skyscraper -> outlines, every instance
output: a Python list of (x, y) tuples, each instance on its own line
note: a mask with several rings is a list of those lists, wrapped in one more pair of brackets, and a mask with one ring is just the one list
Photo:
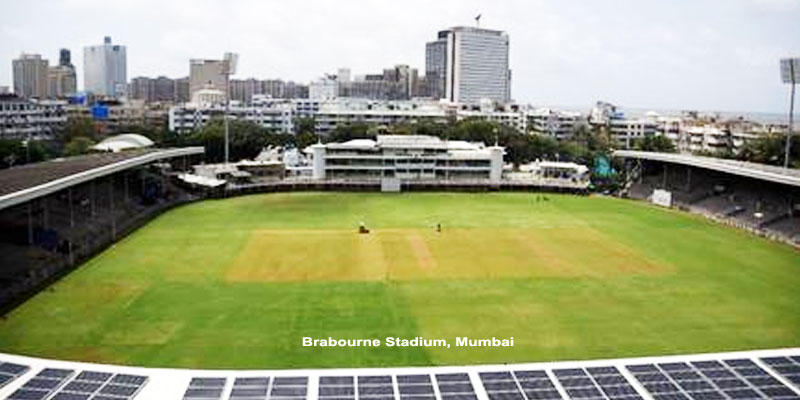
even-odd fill
[[(483, 99), (488, 99), (500, 103), (506, 103), (510, 101), (509, 41), (508, 35), (501, 31), (470, 27), (455, 27), (439, 33), (438, 42), (444, 38), (446, 42), (445, 77), (445, 97), (449, 102), (472, 104), (477, 104)], [(441, 66), (440, 56), (435, 54), (431, 57), (432, 67)]]
[(12, 61), (13, 71), (14, 91), (17, 96), (28, 98), (43, 98), (47, 97), (48, 87), (47, 88), (48, 76), (48, 61), (44, 59), (38, 54), (27, 54), (23, 53), (20, 57)]
[(84, 47), (84, 89), (98, 96), (120, 97), (125, 94), (127, 83), (127, 67), (126, 50), (125, 46), (111, 44), (111, 37), (105, 37), (102, 45)]
[(48, 79), (47, 88), (48, 97), (55, 98), (64, 97), (73, 94), (77, 91), (77, 81), (75, 69), (71, 62), (71, 52), (67, 49), (60, 49), (59, 56), (59, 64), (48, 68)]
[(447, 36), (450, 31), (441, 31), (438, 35), (438, 39), (427, 43), (426, 46), (426, 63), (425, 67), (426, 87), (427, 95), (435, 99), (439, 99), (444, 97), (446, 84), (445, 77), (447, 66)]
[(71, 53), (69, 49), (66, 49), (62, 48), (61, 50), (60, 48), (59, 59), (59, 65), (64, 66), (72, 66), (71, 59)]
[(200, 59), (190, 59), (189, 94), (192, 98), (196, 92), (209, 85), (214, 89), (226, 92), (226, 79), (223, 73), (224, 60)]

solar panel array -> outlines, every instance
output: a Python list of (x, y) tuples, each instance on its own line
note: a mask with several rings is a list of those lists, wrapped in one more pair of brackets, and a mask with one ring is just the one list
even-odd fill
[(241, 377), (235, 379), (234, 384), (229, 399), (232, 400), (265, 400), (268, 394), (270, 379), (269, 377)]
[(324, 376), (319, 378), (318, 391), (318, 398), (321, 400), (351, 400), (355, 399), (355, 381), (353, 376)]
[[(504, 371), (475, 371), (489, 400), (642, 400), (646, 393), (655, 400), (740, 400), (755, 399), (800, 400), (800, 355), (761, 358), (760, 363), (748, 358), (679, 362), (646, 363), (622, 366), (604, 366)], [(322, 400), (479, 400), (469, 372), (427, 374), (417, 373), (353, 376), (320, 376), (317, 381), (317, 399)], [(90, 371), (77, 372), (72, 369), (45, 368), (8, 396), (6, 400), (133, 400), (150, 379), (146, 376)], [(309, 376), (274, 377), (251, 376), (235, 378), (228, 393), (228, 377), (193, 377), (183, 396), (185, 400), (307, 400)], [(0, 362), (0, 388), (27, 373), (31, 369), (24, 365)]]
[(368, 400), (395, 400), (395, 395), (392, 375), (374, 375), (372, 376), (359, 376), (357, 380), (358, 398)]
[(12, 363), (4, 362), (0, 362), (0, 388), (1, 388), (10, 383), (19, 377), (24, 374), (31, 368), (27, 367), (29, 366)]
[(149, 380), (146, 376), (122, 374), (116, 374), (104, 372), (88, 371), (83, 371), (72, 380), (57, 391), (51, 400), (129, 400), (134, 398)]
[(185, 400), (217, 400), (221, 399), (227, 383), (227, 378), (215, 377), (196, 377), (192, 378), (183, 398)]
[(277, 377), (273, 379), (269, 398), (276, 400), (305, 400), (307, 394), (308, 380), (308, 376), (298, 376), (296, 377)]
[(42, 400), (49, 397), (57, 390), (74, 374), (75, 370), (65, 369), (46, 368), (41, 371), (8, 397), (8, 400)]
[(761, 360), (772, 368), (776, 372), (791, 382), (798, 388), (800, 388), (800, 354), (799, 356), (779, 357), (762, 358)]
[(630, 365), (626, 367), (656, 400), (670, 400), (693, 399), (704, 400), (747, 399), (776, 399), (781, 400), (800, 399), (794, 392), (752, 361), (747, 359), (737, 359), (721, 361), (702, 361), (687, 363), (679, 362), (651, 364)]
[(637, 400), (642, 398), (634, 388), (616, 367), (610, 366), (604, 366), (600, 367), (559, 369), (552, 371), (568, 396), (573, 399), (582, 399)]
[(400, 399), (401, 400), (436, 400), (435, 390), (430, 375), (426, 374), (416, 374), (414, 375), (397, 375), (396, 378)]
[(451, 373), (447, 374), (437, 374), (435, 375), (439, 392), (442, 400), (477, 400), (477, 396), (467, 373)]

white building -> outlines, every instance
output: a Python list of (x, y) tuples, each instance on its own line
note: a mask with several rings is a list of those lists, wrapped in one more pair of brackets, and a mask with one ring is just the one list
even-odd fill
[(527, 121), (527, 126), (530, 132), (534, 134), (550, 137), (558, 141), (563, 141), (570, 140), (573, 136), (577, 127), (582, 121), (581, 113), (555, 110), (547, 108), (540, 108), (526, 112), (525, 117)]
[(338, 95), (338, 85), (337, 80), (326, 76), (314, 81), (309, 84), (309, 98), (313, 100), (328, 100), (335, 99)]
[(225, 104), (226, 98), (224, 91), (216, 89), (211, 84), (207, 84), (203, 89), (197, 91), (192, 94), (192, 102), (200, 107), (210, 107)]
[(15, 96), (0, 96), (0, 139), (30, 140), (41, 140), (52, 139), (57, 132), (67, 121), (66, 102), (47, 100), (33, 101), (19, 98)]
[(486, 146), (481, 143), (473, 143), (461, 141), (445, 141), (435, 137), (427, 136), (379, 135), (376, 140), (364, 139), (353, 140), (343, 143), (314, 144), (305, 150), (312, 156), (313, 179), (344, 179), (367, 180), (397, 179), (401, 181), (414, 180), (463, 180), (499, 183), (502, 177), (504, 148), (499, 146)]
[[(447, 43), (445, 73), (445, 93), (444, 98), (453, 103), (477, 104), (482, 99), (488, 99), (501, 104), (510, 103), (511, 75), (509, 67), (509, 36), (501, 31), (469, 27), (455, 27), (440, 33), (440, 38), (445, 37)], [(434, 68), (432, 65), (425, 68)]]
[(612, 119), (609, 124), (611, 139), (615, 140), (618, 145), (625, 149), (629, 149), (633, 147), (634, 141), (647, 137), (656, 136), (658, 129), (658, 125), (653, 121), (646, 119)]
[[(229, 107), (228, 114), (230, 118), (240, 120), (252, 122), (262, 127), (278, 133), (292, 133), (294, 128), (293, 121), (294, 113), (291, 102), (274, 103), (267, 106), (245, 105), (234, 103)], [(174, 106), (169, 109), (169, 130), (181, 134), (189, 133), (200, 128), (214, 118), (221, 119), (225, 114), (224, 101), (215, 103), (187, 103)]]
[(84, 47), (84, 89), (98, 96), (117, 97), (122, 97), (125, 95), (127, 83), (127, 69), (126, 46), (111, 44), (111, 37), (105, 37), (102, 45)]
[(446, 123), (449, 115), (448, 110), (437, 102), (423, 101), (379, 101), (360, 99), (341, 98), (335, 101), (321, 102), (318, 111), (315, 116), (316, 130), (319, 134), (327, 134), (335, 130), (337, 126), (359, 123), (390, 126), (402, 123), (414, 123), (426, 121), (437, 123)]

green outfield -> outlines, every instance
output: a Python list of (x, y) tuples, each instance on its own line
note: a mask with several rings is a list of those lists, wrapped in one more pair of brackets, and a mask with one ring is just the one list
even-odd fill
[[(132, 365), (208, 368), (280, 368), (474, 364), (619, 357), (800, 346), (800, 252), (692, 216), (631, 201), (603, 198), (532, 194), (366, 194), (296, 193), (260, 195), (196, 203), (168, 212), (99, 255), (0, 320), (0, 351), (45, 357)], [(302, 348), (302, 337), (371, 339), (384, 337), (447, 339), (453, 347)], [(455, 337), (516, 339), (514, 348), (455, 348)], [(361, 236), (355, 231), (362, 220), (372, 232)]]

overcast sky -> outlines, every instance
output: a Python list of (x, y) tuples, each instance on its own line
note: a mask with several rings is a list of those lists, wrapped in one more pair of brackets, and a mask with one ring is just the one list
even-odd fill
[(512, 96), (519, 102), (546, 105), (588, 106), (601, 99), (632, 108), (786, 112), (789, 88), (779, 83), (779, 57), (800, 56), (800, 0), (419, 0), (226, 0), (0, 0), (0, 85), (12, 86), (11, 60), (23, 52), (39, 53), (56, 64), (60, 47), (70, 48), (82, 84), (82, 46), (101, 43), (104, 35), (127, 47), (129, 79), (138, 76), (188, 76), (189, 58), (219, 58), (228, 49), (240, 53), (240, 66), (237, 78), (277, 78), (306, 82), (340, 67), (350, 67), (354, 75), (370, 73), (395, 64), (409, 64), (424, 73), (424, 42), (434, 39), (438, 30), (457, 25), (473, 25), (476, 14), (482, 14), (481, 26), (507, 31), (511, 40)]

